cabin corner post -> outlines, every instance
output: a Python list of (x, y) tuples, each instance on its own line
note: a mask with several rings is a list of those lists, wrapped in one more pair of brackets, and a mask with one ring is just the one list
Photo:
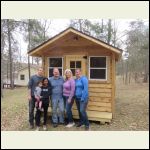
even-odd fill
[(47, 57), (43, 56), (42, 57), (42, 67), (44, 71), (44, 76), (47, 77)]
[(112, 118), (114, 118), (115, 110), (115, 91), (116, 85), (115, 87), (116, 82), (115, 84), (116, 76), (116, 70), (114, 69), (116, 69), (115, 65), (116, 65), (115, 59), (115, 55), (116, 54), (112, 53)]

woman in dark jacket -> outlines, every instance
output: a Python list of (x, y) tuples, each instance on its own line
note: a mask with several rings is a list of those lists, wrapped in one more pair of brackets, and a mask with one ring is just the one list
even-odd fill
[[(47, 116), (49, 104), (49, 98), (51, 95), (51, 84), (49, 82), (48, 78), (44, 78), (42, 81), (41, 93), (42, 107), (44, 111), (44, 119), (43, 126), (43, 130), (47, 130), (46, 124), (47, 120)], [(37, 132), (40, 128), (40, 125), (41, 111), (38, 109), (37, 108), (36, 115), (36, 121), (37, 129), (36, 128)]]

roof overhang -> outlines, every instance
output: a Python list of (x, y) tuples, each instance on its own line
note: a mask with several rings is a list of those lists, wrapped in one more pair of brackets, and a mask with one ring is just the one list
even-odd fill
[(117, 60), (121, 58), (123, 50), (120, 49), (106, 43), (100, 40), (88, 35), (77, 30), (71, 27), (68, 28), (60, 33), (56, 35), (47, 41), (38, 46), (33, 49), (29, 51), (28, 50), (28, 55), (33, 56), (37, 54), (35, 53), (42, 51), (45, 47), (49, 46), (61, 38), (69, 33), (73, 33), (92, 42), (101, 46), (109, 50), (117, 55)]

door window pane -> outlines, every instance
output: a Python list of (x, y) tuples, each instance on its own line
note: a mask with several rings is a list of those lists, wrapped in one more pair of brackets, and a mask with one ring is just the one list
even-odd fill
[(76, 61), (76, 68), (81, 68), (81, 61)]
[(75, 68), (75, 61), (70, 61), (70, 68)]

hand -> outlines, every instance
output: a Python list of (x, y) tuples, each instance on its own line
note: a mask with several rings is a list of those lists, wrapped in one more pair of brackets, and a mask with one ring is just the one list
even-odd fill
[(31, 101), (32, 97), (30, 96), (28, 96), (28, 100)]
[(71, 99), (68, 99), (68, 103), (71, 103)]

